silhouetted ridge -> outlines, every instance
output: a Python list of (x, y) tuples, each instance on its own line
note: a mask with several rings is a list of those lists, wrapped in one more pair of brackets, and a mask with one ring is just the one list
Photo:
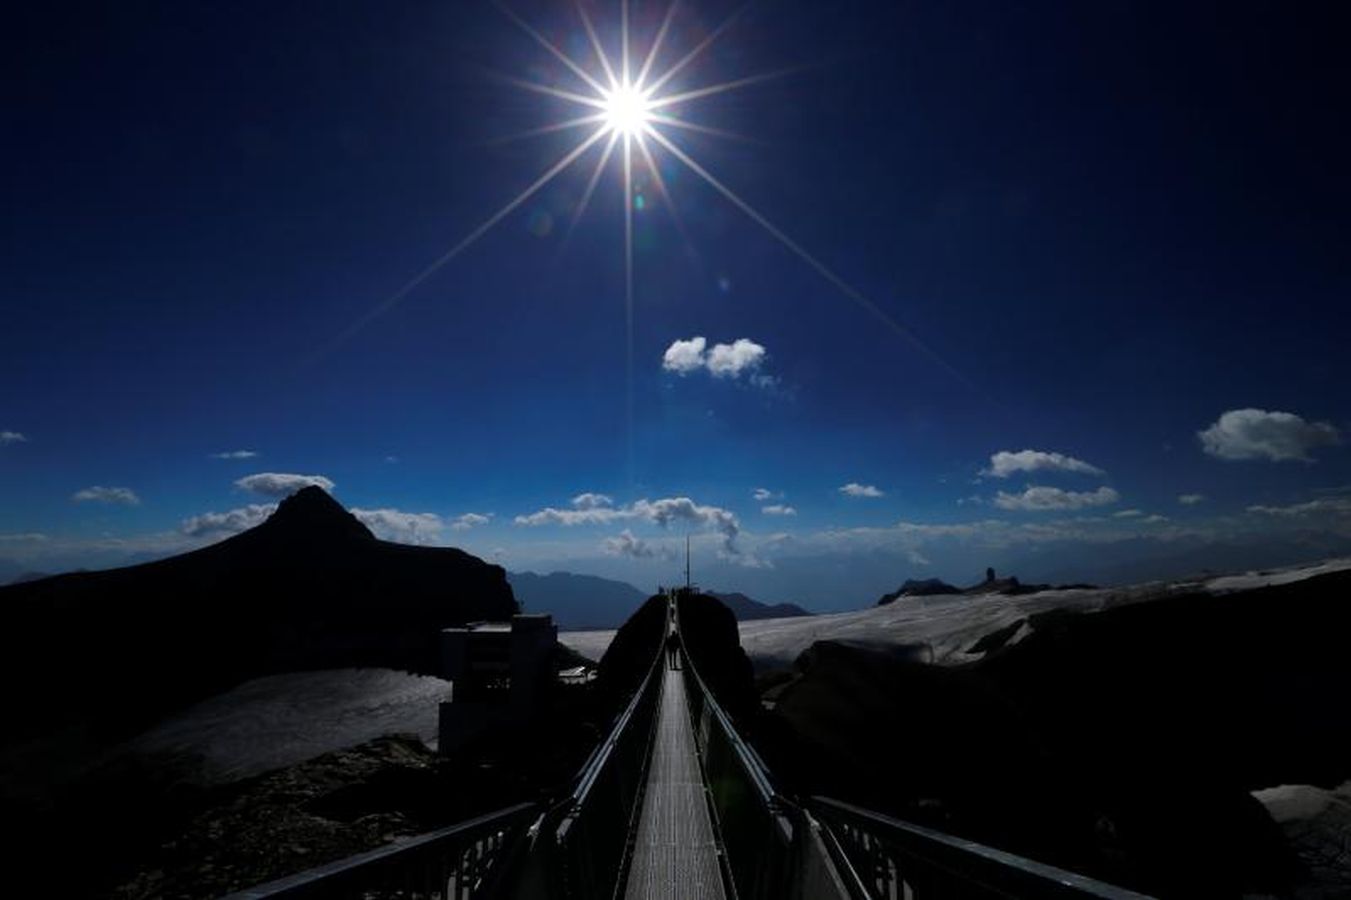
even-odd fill
[(258, 530), (270, 540), (293, 542), (323, 542), (372, 541), (376, 540), (371, 531), (321, 487), (308, 486), (282, 500), (277, 509)]
[[(190, 553), (127, 568), (71, 574), (0, 588), (0, 602), (9, 617), (0, 645), (0, 697), (14, 713), (18, 728), (37, 732), (61, 723), (105, 718), (116, 730), (129, 732), (180, 706), (260, 675), (299, 670), (372, 666), (439, 675), (439, 629), (469, 621), (507, 619), (519, 609), (502, 569), (455, 548), (411, 546), (379, 540), (324, 490), (310, 486), (283, 500), (274, 514), (262, 525)], [(41, 693), (24, 688), (36, 671), (44, 672)]]

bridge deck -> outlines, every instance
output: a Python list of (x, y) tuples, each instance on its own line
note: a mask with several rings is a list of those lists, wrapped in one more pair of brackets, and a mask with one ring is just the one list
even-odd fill
[(725, 898), (714, 828), (707, 805), (688, 706), (683, 670), (668, 669), (664, 671), (661, 699), (642, 810), (626, 888), (625, 898)]

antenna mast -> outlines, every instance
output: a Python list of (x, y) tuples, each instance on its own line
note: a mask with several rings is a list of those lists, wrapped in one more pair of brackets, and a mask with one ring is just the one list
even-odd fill
[(687, 533), (686, 540), (686, 590), (689, 591), (691, 587), (690, 564), (690, 537)]

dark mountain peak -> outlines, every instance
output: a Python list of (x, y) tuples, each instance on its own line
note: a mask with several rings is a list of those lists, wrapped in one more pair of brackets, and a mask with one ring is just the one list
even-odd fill
[(876, 605), (881, 606), (889, 604), (902, 597), (941, 595), (962, 593), (961, 589), (955, 587), (936, 578), (926, 579), (908, 579), (895, 591), (885, 594), (878, 600)]
[(312, 542), (353, 541), (375, 541), (372, 532), (321, 487), (311, 485), (304, 488), (281, 501), (277, 509), (260, 528), (274, 538)]

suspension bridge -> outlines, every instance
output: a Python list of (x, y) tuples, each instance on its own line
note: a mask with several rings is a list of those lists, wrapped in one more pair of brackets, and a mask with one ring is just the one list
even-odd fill
[[(742, 736), (692, 663), (688, 646), (675, 645), (669, 654), (663, 639), (637, 689), (562, 798), (549, 803), (523, 803), (231, 895), (228, 900), (339, 898), (358, 900), (554, 900), (664, 898), (727, 900), (988, 900), (996, 898), (1096, 898), (1100, 900), (1140, 900), (1144, 895), (828, 797), (789, 798), (780, 793), (766, 764)], [(679, 589), (667, 597), (666, 633), (679, 633)]]

